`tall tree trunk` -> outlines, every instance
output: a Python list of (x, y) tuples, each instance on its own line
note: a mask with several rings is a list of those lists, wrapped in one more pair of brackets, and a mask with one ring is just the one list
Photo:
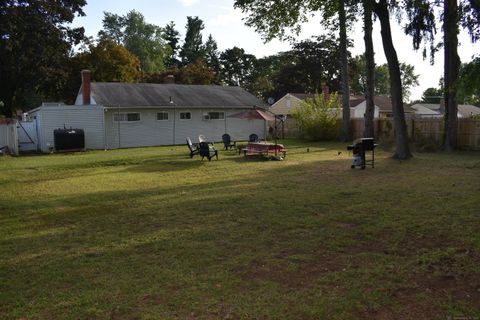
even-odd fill
[(342, 99), (342, 126), (343, 130), (342, 139), (344, 142), (352, 140), (351, 133), (350, 110), (350, 98), (348, 72), (348, 65), (347, 42), (347, 29), (346, 24), (345, 5), (344, 0), (339, 0), (339, 13), (340, 35), (340, 43), (341, 77)]
[(444, 151), (453, 151), (457, 146), (457, 115), (458, 103), (456, 97), (456, 88), (459, 77), (459, 73), (460, 61), (457, 50), (458, 44), (458, 35), (459, 31), (458, 24), (458, 7), (457, 0), (444, 0), (444, 7), (444, 80), (445, 118), (444, 147)]
[(394, 123), (395, 139), (396, 149), (393, 157), (399, 159), (407, 159), (412, 157), (409, 147), (408, 141), (408, 137), (403, 106), (403, 101), (400, 70), (398, 58), (393, 44), (389, 16), (389, 10), (386, 0), (380, 0), (380, 2), (376, 3), (373, 10), (379, 19), (381, 26), (381, 33), (384, 50), (388, 65), (390, 77), (390, 89), (392, 104)]
[(369, 0), (363, 0), (364, 12), (364, 37), (365, 47), (366, 69), (366, 90), (365, 94), (366, 98), (366, 106), (364, 118), (365, 122), (363, 137), (374, 137), (374, 117), (375, 107), (374, 103), (375, 75), (374, 48), (373, 49), (372, 30), (373, 26), (372, 21), (372, 2)]

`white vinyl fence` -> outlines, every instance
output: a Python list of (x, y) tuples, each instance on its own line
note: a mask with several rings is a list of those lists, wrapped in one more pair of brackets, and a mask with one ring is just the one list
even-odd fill
[(37, 123), (33, 121), (17, 121), (17, 130), (18, 144), (19, 152), (28, 152), (37, 151), (37, 145), (38, 141), (37, 134)]
[(18, 140), (16, 122), (15, 120), (0, 120), (0, 152), (4, 153), (8, 153), (18, 155), (19, 151), (18, 144)]

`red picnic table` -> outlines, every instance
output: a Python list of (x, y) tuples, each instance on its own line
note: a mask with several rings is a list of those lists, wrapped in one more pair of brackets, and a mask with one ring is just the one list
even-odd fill
[(249, 142), (246, 147), (241, 150), (243, 151), (245, 156), (250, 155), (258, 155), (258, 154), (262, 155), (267, 156), (272, 154), (277, 155), (280, 153), (285, 157), (286, 157), (286, 150), (282, 144), (278, 144), (267, 142)]

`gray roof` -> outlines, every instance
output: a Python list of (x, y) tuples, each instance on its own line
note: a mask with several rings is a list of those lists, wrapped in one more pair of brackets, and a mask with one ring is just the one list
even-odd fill
[[(392, 106), (391, 99), (386, 96), (375, 96), (374, 101), (375, 105), (382, 111), (392, 111)], [(351, 108), (355, 108), (365, 100), (365, 96), (358, 95), (354, 95), (349, 98), (350, 102), (349, 103)], [(318, 94), (293, 93), (292, 93), (289, 93), (299, 99), (304, 100), (318, 96)], [(404, 104), (404, 112), (415, 112), (409, 107)], [(338, 98), (340, 101), (341, 97), (339, 94)]]
[(441, 115), (441, 114), (438, 109), (436, 110), (426, 107), (424, 104), (418, 103), (413, 105), (410, 107), (416, 111), (414, 112), (418, 114), (429, 115)]
[[(458, 115), (465, 118), (476, 115), (480, 114), (480, 108), (473, 105), (458, 104)], [(445, 112), (441, 108), (441, 104), (430, 104), (422, 103), (418, 105), (420, 105), (427, 108), (442, 114)]]
[[(315, 98), (319, 96), (319, 94), (301, 93), (288, 93), (291, 95), (301, 100), (307, 101), (305, 100), (310, 99), (311, 99)], [(357, 106), (365, 100), (365, 97), (361, 96), (350, 96), (350, 100), (349, 104), (351, 108), (353, 108)], [(341, 101), (341, 95), (338, 96), (339, 101)]]
[(459, 112), (462, 117), (468, 117), (478, 115), (480, 114), (480, 108), (473, 105), (458, 105), (458, 114)]
[(113, 83), (91, 82), (91, 95), (97, 104), (109, 107), (147, 107), (164, 106), (207, 107), (225, 107), (242, 108), (256, 106), (266, 108), (265, 104), (254, 96), (243, 89), (239, 87), (230, 86), (200, 85), (162, 84), (136, 83)]
[(439, 111), (440, 109), (440, 103), (436, 104), (428, 103), (419, 103), (423, 106), (429, 109)]

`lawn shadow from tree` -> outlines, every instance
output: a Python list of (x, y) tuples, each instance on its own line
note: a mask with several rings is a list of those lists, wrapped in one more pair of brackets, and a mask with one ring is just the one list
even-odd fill
[[(460, 189), (480, 188), (475, 178), (476, 170), (466, 170), (461, 163), (443, 162), (426, 172), (423, 163), (434, 155), (404, 163), (397, 162), (380, 153), (376, 169), (350, 170), (348, 156), (343, 154), (332, 160), (334, 150), (312, 153), (294, 152), (283, 162), (252, 161), (235, 156), (210, 162), (193, 159), (180, 160), (180, 176), (171, 183), (153, 185), (149, 182), (136, 188), (104, 191), (93, 190), (34, 199), (29, 203), (18, 202), (2, 205), (2, 209), (1, 272), (9, 275), (0, 290), (5, 314), (48, 315), (52, 317), (120, 317), (129, 318), (154, 316), (177, 318), (197, 317), (216, 318), (222, 315), (233, 317), (309, 317), (369, 319), (378, 315), (410, 317), (414, 311), (432, 318), (443, 316), (450, 305), (463, 312), (480, 310), (475, 284), (480, 282), (477, 266), (480, 259), (476, 228), (478, 221), (474, 211), (476, 200)], [(162, 157), (149, 157), (144, 161), (119, 162), (113, 174), (149, 175), (176, 174), (174, 167), (181, 154)], [(425, 197), (437, 197), (443, 201), (425, 202)]]

